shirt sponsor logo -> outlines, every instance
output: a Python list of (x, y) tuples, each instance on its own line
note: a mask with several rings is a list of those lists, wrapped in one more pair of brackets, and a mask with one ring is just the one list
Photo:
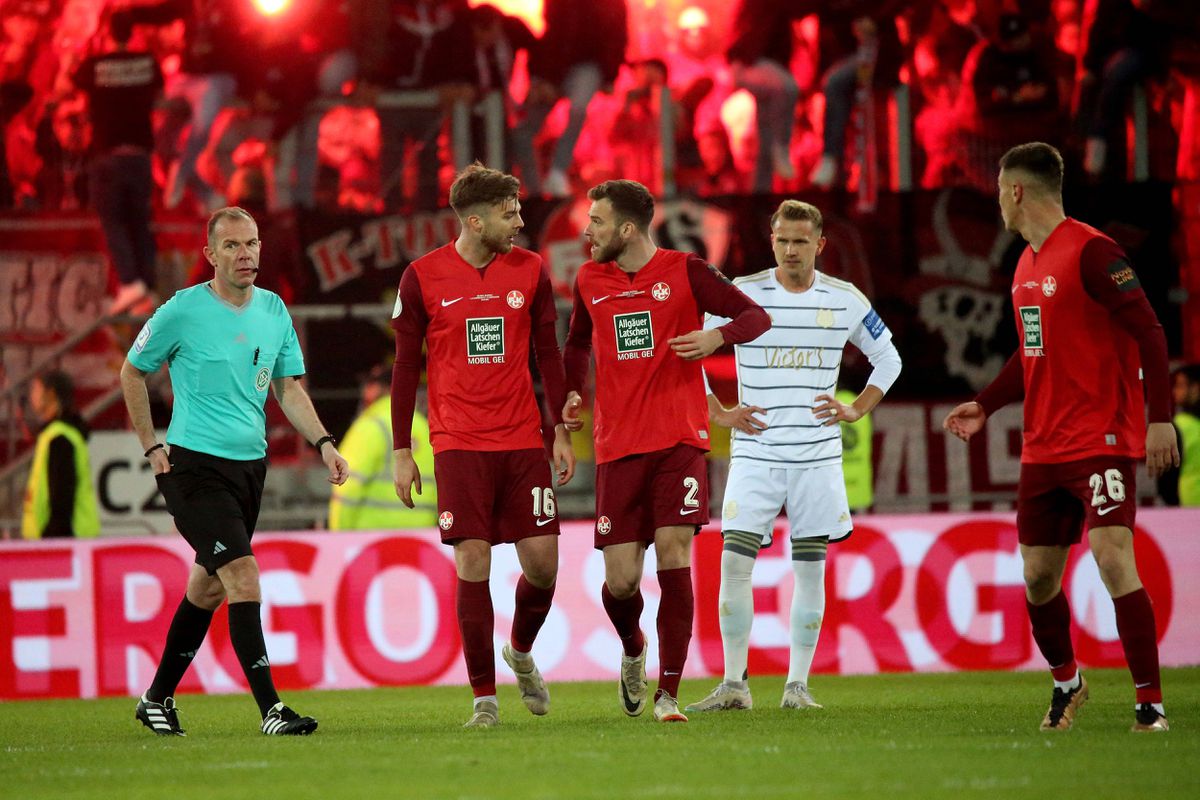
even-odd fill
[(665, 301), (670, 297), (671, 291), (670, 286), (663, 282), (658, 282), (653, 285), (651, 289), (651, 296), (657, 301)]
[(1041, 306), (1023, 306), (1018, 308), (1023, 330), (1023, 339), (1024, 355), (1030, 357), (1039, 357), (1044, 355), (1044, 333), (1042, 323)]
[(1042, 280), (1041, 287), (1042, 293), (1047, 297), (1053, 296), (1057, 290), (1057, 284), (1056, 279), (1052, 276), (1048, 276)]
[(873, 308), (864, 319), (862, 324), (866, 329), (873, 339), (878, 340), (887, 330), (886, 325)]
[(265, 391), (270, 381), (270, 370), (264, 366), (258, 372), (255, 379), (255, 389), (260, 392)]
[(824, 368), (822, 350), (818, 348), (813, 349), (794, 347), (775, 347), (767, 346), (764, 351), (766, 366), (770, 368), (802, 370), (807, 367)]
[(141, 353), (148, 342), (152, 334), (151, 321), (147, 321), (136, 338), (134, 344), (134, 349), (139, 353)]
[(617, 356), (618, 361), (652, 357), (654, 345), (651, 314), (648, 310), (623, 314), (614, 315)]
[(1108, 272), (1110, 277), (1120, 290), (1124, 292), (1140, 288), (1140, 282), (1136, 274), (1130, 265), (1123, 260), (1115, 260), (1108, 267)]
[(439, 527), (443, 530), (448, 530), (454, 525), (454, 517), (452, 513), (448, 511), (444, 511), (439, 515), (438, 520)]
[(514, 309), (519, 309), (524, 305), (525, 301), (524, 295), (520, 291), (514, 290), (508, 293), (506, 299), (509, 306)]
[(466, 323), (467, 359), (468, 364), (505, 363), (504, 320), (501, 316), (488, 318), (467, 318)]

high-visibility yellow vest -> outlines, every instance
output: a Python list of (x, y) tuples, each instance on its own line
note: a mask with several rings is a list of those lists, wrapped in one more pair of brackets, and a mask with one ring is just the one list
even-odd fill
[(89, 538), (97, 536), (101, 530), (95, 495), (91, 482), (90, 462), (86, 440), (77, 428), (60, 420), (55, 420), (47, 425), (38, 436), (24, 502), (22, 526), (22, 536), (26, 539), (40, 539), (50, 517), (50, 499), (48, 470), (49, 450), (51, 441), (59, 436), (65, 437), (73, 446), (76, 477), (76, 486), (72, 519), (72, 530), (75, 536)]
[(329, 530), (366, 530), (433, 527), (437, 520), (437, 499), (434, 475), (433, 455), (427, 418), (418, 412), (414, 413), (412, 429), (412, 445), (413, 455), (421, 474), (422, 494), (412, 493), (416, 508), (408, 509), (395, 494), (392, 466), (393, 444), (390, 397), (385, 396), (372, 403), (353, 423), (338, 448), (349, 464), (351, 474), (344, 485), (333, 487), (329, 509)]
[(1178, 485), (1180, 506), (1200, 506), (1200, 418), (1187, 412), (1178, 412), (1173, 420), (1180, 433), (1183, 459), (1181, 464)]
[[(873, 504), (872, 425), (870, 414), (853, 423), (840, 422), (843, 451), (843, 469), (849, 507), (853, 510), (867, 509)], [(858, 395), (847, 390), (839, 390), (836, 394), (837, 400), (850, 405)]]

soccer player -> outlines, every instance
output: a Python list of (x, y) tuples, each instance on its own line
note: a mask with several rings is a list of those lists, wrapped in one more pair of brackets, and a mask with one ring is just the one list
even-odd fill
[[(521, 566), (510, 640), (501, 654), (515, 673), (524, 704), (537, 716), (549, 712), (549, 692), (531, 655), (533, 643), (550, 609), (557, 577), (559, 528), (554, 493), (555, 471), (559, 487), (570, 480), (576, 467), (570, 437), (559, 416), (565, 397), (564, 367), (555, 332), (556, 317), (550, 280), (539, 256), (512, 243), (523, 226), (516, 177), (475, 164), (464, 169), (451, 186), (450, 202), (462, 225), (458, 239), (414, 261), (402, 275), (392, 321), (397, 336), (392, 385), (395, 489), (407, 506), (413, 507), (412, 491), (421, 492), (421, 475), (412, 453), (410, 434), (424, 339), (428, 350), (429, 418), (443, 542), (453, 546), (457, 575), (457, 610), (469, 680), (474, 694), (474, 712), (465, 727), (488, 727), (498, 724), (493, 644), (494, 615), (489, 586), (492, 545), (514, 543)], [(530, 338), (554, 420), (553, 469), (547, 462), (529, 362)]]
[[(595, 547), (603, 551), (605, 564), (602, 603), (622, 642), (624, 653), (618, 687), (622, 710), (631, 717), (641, 714), (646, 704), (646, 642), (639, 623), (643, 604), (640, 587), (646, 547), (654, 543), (661, 595), (658, 617), (660, 678), (653, 708), (656, 721), (686, 721), (676, 699), (692, 630), (693, 599), (690, 569), (691, 539), (708, 518), (707, 470), (704, 453), (709, 447), (706, 403), (700, 361), (723, 344), (752, 341), (769, 327), (769, 316), (700, 257), (656, 247), (649, 234), (655, 203), (645, 187), (631, 180), (614, 180), (592, 187), (587, 235), (593, 259), (582, 266), (576, 282), (573, 312), (565, 351), (570, 391), (564, 417), (572, 429), (578, 428), (590, 353), (596, 361), (594, 428), (597, 469)], [(733, 320), (720, 328), (702, 330), (702, 316), (706, 311)]]
[[(901, 360), (888, 329), (864, 295), (851, 284), (816, 271), (814, 262), (826, 245), (821, 212), (809, 203), (786, 199), (771, 218), (771, 241), (777, 267), (735, 280), (734, 284), (771, 314), (772, 328), (752, 344), (736, 345), (739, 405), (726, 410), (710, 392), (707, 403), (714, 422), (733, 428), (730, 470), (724, 498), (719, 619), (725, 659), (724, 680), (704, 699), (687, 707), (688, 712), (752, 708), (752, 699), (747, 680), (748, 647), (754, 610), (751, 575), (759, 549), (770, 545), (776, 517), (783, 506), (789, 520), (794, 585), (790, 616), (790, 663), (781, 706), (794, 709), (821, 708), (808, 691), (808, 679), (825, 609), (825, 566), (828, 543), (850, 535), (852, 524), (843, 474), (840, 423), (855, 423), (874, 409), (901, 372)], [(843, 350), (848, 340), (865, 353), (874, 368), (864, 389), (848, 404), (835, 398)], [(709, 316), (705, 329), (725, 323), (724, 319)]]
[[(260, 572), (251, 547), (266, 473), (265, 402), (269, 386), (290, 422), (321, 454), (333, 485), (343, 484), (349, 469), (318, 417), (300, 379), (305, 374), (304, 360), (288, 310), (276, 294), (255, 286), (261, 250), (256, 221), (242, 208), (229, 207), (216, 211), (208, 221), (205, 257), (214, 268), (214, 280), (180, 291), (157, 310), (138, 335), (121, 369), (122, 390), (132, 423), (175, 524), (196, 554), (184, 597), (173, 618), (154, 679), (136, 706), (136, 718), (158, 735), (184, 735), (172, 695), (206, 636), (214, 610), (227, 598), (231, 642), (262, 716), (261, 731), (270, 735), (306, 735), (318, 728), (315, 718), (301, 716), (281, 702), (274, 686), (261, 623)], [(165, 444), (156, 442), (145, 381), (165, 362), (169, 365), (174, 402)]]
[[(1002, 156), (998, 181), (1000, 207), (1005, 227), (1030, 243), (1019, 260), (1012, 284), (1013, 306), (1022, 344), (995, 379), (972, 401), (953, 408), (943, 426), (964, 441), (981, 431), (990, 413), (1024, 397), (1023, 451), (1017, 503), (1017, 523), (1029, 614), (1035, 641), (1048, 662), (1054, 682), (1051, 704), (1040, 726), (1043, 731), (1068, 731), (1090, 690), (1077, 670), (1070, 634), (1071, 613), (1061, 583), (1071, 546), (1079, 542), (1085, 529), (1100, 575), (1114, 602), (1118, 632), (1136, 688), (1134, 731), (1165, 731), (1168, 727), (1163, 707), (1154, 616), (1151, 601), (1138, 576), (1133, 547), (1136, 461), (1144, 456), (1151, 476), (1180, 461), (1175, 432), (1171, 423), (1166, 342), (1163, 331), (1123, 250), (1105, 234), (1064, 215), (1062, 199), (1063, 161), (1057, 149), (1038, 141), (1015, 147)], [(1143, 406), (1149, 400), (1149, 427)]]

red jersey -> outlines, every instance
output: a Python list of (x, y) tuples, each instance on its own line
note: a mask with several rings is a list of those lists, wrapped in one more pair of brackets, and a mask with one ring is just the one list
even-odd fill
[(721, 329), (727, 344), (749, 342), (771, 326), (767, 313), (696, 255), (659, 248), (649, 262), (635, 273), (626, 273), (614, 263), (599, 264), (589, 261), (581, 267), (575, 286), (575, 303), (566, 350), (569, 388), (581, 390), (586, 378), (589, 349), (595, 354), (594, 438), (597, 464), (634, 454), (652, 452), (683, 444), (709, 450), (707, 399), (699, 361), (687, 361), (674, 354), (667, 340), (702, 328), (704, 311), (733, 320)]
[(410, 447), (413, 398), (419, 377), (421, 339), (426, 342), (430, 433), (434, 452), (461, 449), (492, 451), (542, 448), (541, 417), (535, 398), (529, 360), (531, 335), (555, 421), (560, 421), (564, 399), (562, 362), (555, 337), (555, 312), (549, 279), (537, 254), (515, 247), (508, 254), (496, 256), (486, 267), (476, 268), (462, 259), (452, 242), (411, 263), (402, 276), (391, 325), (396, 330), (397, 356), (393, 376), (393, 432), (395, 448)]
[(1138, 279), (1120, 247), (1098, 230), (1068, 217), (1049, 235), (1038, 252), (1027, 246), (1018, 263), (1012, 287), (1025, 394), (1022, 462), (1031, 463), (1058, 463), (1098, 456), (1114, 455), (1139, 459), (1145, 455), (1145, 418), (1139, 342), (1115, 316), (1123, 305), (1147, 302)]

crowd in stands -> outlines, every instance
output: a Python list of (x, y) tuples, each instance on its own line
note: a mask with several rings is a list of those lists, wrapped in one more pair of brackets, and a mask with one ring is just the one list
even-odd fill
[[(1135, 88), (1144, 91), (1155, 150), (1175, 152), (1187, 95), (1200, 83), (1200, 32), (1192, 4), (1183, 0), (767, 0), (658, 0), (542, 0), (543, 31), (476, 0), (79, 0), (0, 0), (0, 146), (0, 209), (55, 211), (122, 209), (105, 189), (119, 155), (148, 174), (130, 193), (148, 192), (155, 208), (203, 210), (232, 202), (259, 209), (313, 208), (367, 212), (420, 210), (440, 206), (453, 169), (449, 118), (456, 103), (468, 107), (473, 154), (484, 155), (483, 98), (500, 98), (508, 160), (531, 196), (563, 197), (618, 173), (663, 191), (661, 117), (671, 114), (676, 190), (700, 196), (855, 186), (868, 148), (887, 139), (888, 100), (905, 85), (911, 102), (917, 186), (972, 185), (991, 192), (997, 156), (1015, 142), (1040, 139), (1059, 145), (1095, 181), (1128, 179), (1129, 107)], [(158, 97), (147, 110), (102, 90), (138, 84)], [(133, 53), (142, 65), (98, 69), (95, 60), (118, 52)], [(654, 5), (663, 31), (644, 32), (647, 6)], [(1174, 159), (1166, 158), (1158, 177), (1173, 177)], [(123, 125), (139, 132), (113, 135)]]

